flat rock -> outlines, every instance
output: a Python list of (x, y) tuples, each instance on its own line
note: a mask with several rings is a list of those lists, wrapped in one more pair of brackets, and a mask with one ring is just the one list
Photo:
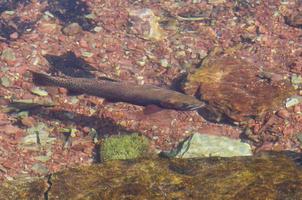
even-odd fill
[(209, 157), (218, 156), (222, 157), (245, 156), (249, 156), (253, 155), (250, 145), (246, 143), (244, 143), (239, 140), (231, 139), (227, 137), (221, 136), (210, 135), (195, 133), (188, 138), (179, 145), (177, 149), (173, 150), (169, 155), (173, 156), (177, 158), (186, 158)]

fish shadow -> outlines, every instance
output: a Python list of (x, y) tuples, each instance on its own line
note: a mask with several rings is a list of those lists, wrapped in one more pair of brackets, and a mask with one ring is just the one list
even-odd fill
[(92, 71), (96, 71), (94, 67), (88, 64), (85, 60), (81, 58), (76, 56), (74, 52), (70, 51), (67, 52), (59, 56), (55, 55), (48, 54), (44, 55), (45, 58), (48, 62), (50, 66), (50, 73), (57, 74), (57, 73), (61, 73), (66, 76), (74, 77), (89, 78), (95, 78), (94, 73), (93, 75)]
[[(57, 120), (61, 122), (66, 127), (76, 126), (78, 128), (89, 127), (90, 130), (95, 129), (96, 131), (96, 135), (90, 135), (92, 141), (95, 138), (100, 139), (108, 136), (115, 135), (119, 135), (130, 134), (136, 131), (125, 127), (118, 124), (112, 119), (108, 117), (96, 114), (97, 115), (89, 116), (85, 115), (64, 110), (54, 110), (41, 107), (39, 108), (35, 108), (30, 111), (30, 116), (38, 116), (43, 119), (47, 121), (52, 121)], [(100, 153), (100, 144), (96, 143), (92, 152), (93, 158), (93, 163), (100, 163), (102, 160)]]
[(93, 20), (86, 17), (84, 17), (91, 13), (89, 6), (85, 2), (77, 0), (47, 0), (48, 5), (44, 11), (48, 11), (53, 14), (56, 18), (58, 18), (63, 25), (63, 26), (67, 26), (72, 23), (77, 23), (81, 26), (83, 30), (88, 31), (92, 31), (95, 26), (96, 26), (96, 22)]

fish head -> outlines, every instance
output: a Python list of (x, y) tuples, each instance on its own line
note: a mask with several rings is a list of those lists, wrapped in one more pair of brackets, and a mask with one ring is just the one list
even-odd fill
[(186, 111), (195, 110), (205, 106), (205, 103), (191, 96), (187, 95), (182, 95), (180, 96), (170, 97), (164, 101), (159, 104), (162, 106), (162, 107), (172, 109)]

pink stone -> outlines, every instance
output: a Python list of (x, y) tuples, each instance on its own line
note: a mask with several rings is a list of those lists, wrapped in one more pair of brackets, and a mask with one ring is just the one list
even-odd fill
[(16, 32), (15, 32), (11, 34), (10, 33), (10, 38), (13, 39), (17, 39), (19, 36), (20, 35)]
[(79, 41), (80, 46), (83, 48), (88, 48), (89, 46), (86, 40), (82, 39)]

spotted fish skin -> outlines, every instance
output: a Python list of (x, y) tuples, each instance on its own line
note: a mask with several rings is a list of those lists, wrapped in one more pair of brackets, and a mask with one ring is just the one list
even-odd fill
[(152, 105), (156, 105), (162, 108), (186, 111), (187, 110), (195, 110), (205, 106), (205, 103), (191, 96), (175, 91), (151, 85), (140, 85), (133, 83), (127, 82), (115, 81), (107, 79), (102, 80), (100, 79), (80, 78), (68, 77), (56, 77), (43, 73), (35, 72), (31, 71), (33, 76), (33, 82), (38, 85), (62, 87), (72, 91), (80, 92), (86, 94), (103, 98), (109, 101), (118, 102), (124, 102), (136, 105), (145, 106)]

